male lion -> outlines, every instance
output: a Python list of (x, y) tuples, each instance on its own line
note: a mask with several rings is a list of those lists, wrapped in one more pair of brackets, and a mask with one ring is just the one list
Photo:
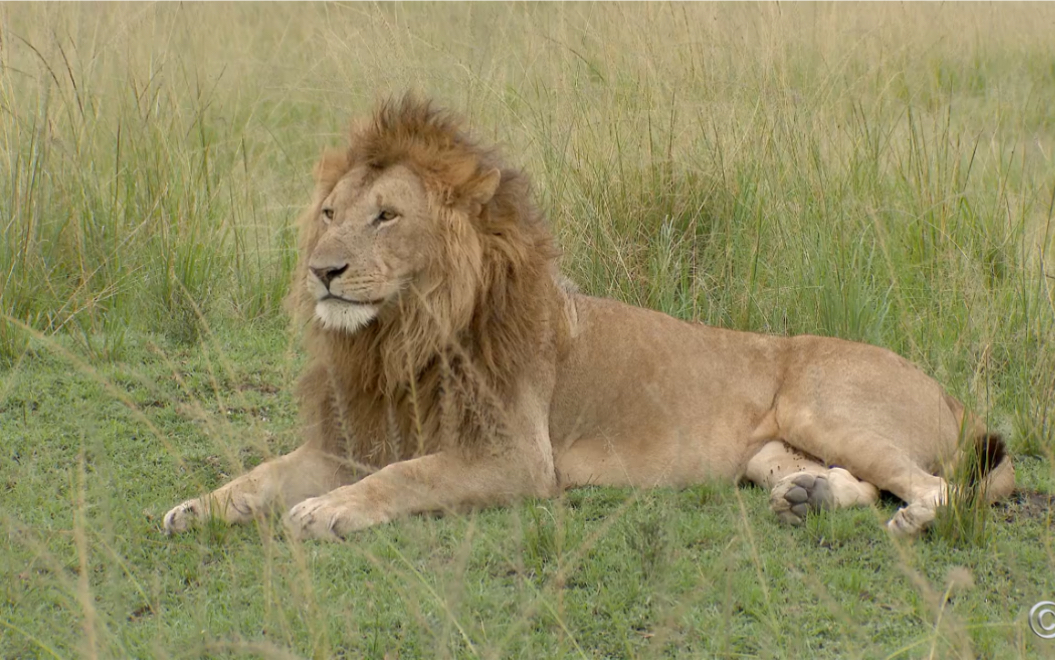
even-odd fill
[(287, 524), (299, 538), (334, 538), (411, 513), (493, 505), (528, 496), (549, 497), (577, 485), (685, 486), (708, 480), (749, 480), (769, 490), (771, 507), (782, 520), (799, 524), (810, 509), (870, 505), (884, 489), (908, 503), (887, 524), (895, 533), (914, 534), (930, 522), (949, 491), (943, 475), (968, 458), (981, 465), (979, 487), (989, 501), (1009, 495), (1015, 474), (1001, 442), (917, 367), (886, 349), (830, 338), (765, 336), (682, 322), (660, 313), (575, 293), (563, 284), (555, 265), (556, 250), (522, 173), (502, 166), (496, 153), (471, 141), (448, 115), (410, 97), (381, 105), (372, 120), (353, 130), (348, 149), (327, 152), (316, 167), (317, 190), (312, 208), (300, 219), (301, 249), (290, 304), (305, 320), (310, 363), (299, 385), (305, 444), (286, 456), (271, 460), (208, 495), (176, 505), (163, 519), (166, 532), (180, 532), (207, 515), (239, 523), (278, 507), (288, 509)]

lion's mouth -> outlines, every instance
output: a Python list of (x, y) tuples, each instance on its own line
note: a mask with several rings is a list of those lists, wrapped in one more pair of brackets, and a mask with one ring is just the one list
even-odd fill
[(379, 308), (384, 300), (353, 300), (331, 294), (317, 301), (315, 307), (315, 315), (324, 328), (353, 334), (368, 325), (376, 319)]
[(323, 302), (331, 300), (353, 305), (370, 306), (378, 306), (386, 302), (385, 298), (359, 300), (350, 299), (335, 295), (331, 293), (327, 293), (326, 295), (318, 299), (318, 302)]

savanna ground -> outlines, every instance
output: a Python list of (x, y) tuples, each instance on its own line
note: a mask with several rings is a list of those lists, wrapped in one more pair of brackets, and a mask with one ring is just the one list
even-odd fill
[[(1055, 187), (1055, 6), (657, 5), (4, 5), (0, 17), (0, 657), (889, 657), (1055, 657), (1055, 642), (1034, 637), (1025, 621), (1032, 603), (1055, 598), (1050, 493), (1055, 492), (1055, 310), (1052, 209)], [(777, 525), (760, 490), (713, 484), (679, 492), (584, 489), (561, 498), (458, 517), (420, 517), (358, 534), (348, 544), (291, 543), (275, 520), (233, 530), (212, 526), (172, 539), (158, 531), (166, 508), (298, 444), (292, 388), (302, 356), (280, 307), (296, 252), (290, 222), (310, 196), (310, 167), (324, 145), (339, 144), (348, 117), (368, 111), (379, 95), (416, 89), (461, 112), (475, 131), (533, 174), (538, 196), (564, 249), (563, 268), (584, 290), (713, 324), (773, 333), (820, 333), (885, 345), (916, 361), (1008, 437), (1022, 488), (1011, 502), (988, 510), (965, 506), (917, 542), (894, 542), (879, 527), (897, 504), (814, 516), (800, 529)]]

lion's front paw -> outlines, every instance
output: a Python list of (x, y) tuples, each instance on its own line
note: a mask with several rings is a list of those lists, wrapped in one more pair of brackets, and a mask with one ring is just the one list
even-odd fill
[(795, 525), (801, 524), (810, 510), (828, 509), (834, 507), (834, 496), (827, 478), (821, 475), (815, 475), (805, 472), (800, 472), (781, 479), (773, 488), (770, 495), (770, 505), (772, 510), (783, 522)]
[(206, 516), (207, 512), (203, 503), (198, 499), (186, 501), (173, 508), (164, 516), (163, 527), (165, 534), (169, 535), (186, 531)]
[(353, 501), (331, 494), (308, 499), (298, 504), (291, 509), (286, 519), (286, 524), (296, 539), (341, 540), (352, 533), (376, 523), (363, 514)]

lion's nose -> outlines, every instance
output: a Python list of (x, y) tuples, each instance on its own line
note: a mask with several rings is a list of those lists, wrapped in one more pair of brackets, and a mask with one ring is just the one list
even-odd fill
[(310, 268), (311, 272), (320, 280), (327, 289), (329, 288), (331, 281), (343, 273), (348, 269), (348, 264), (344, 264), (339, 266), (330, 266), (317, 268), (313, 267)]

